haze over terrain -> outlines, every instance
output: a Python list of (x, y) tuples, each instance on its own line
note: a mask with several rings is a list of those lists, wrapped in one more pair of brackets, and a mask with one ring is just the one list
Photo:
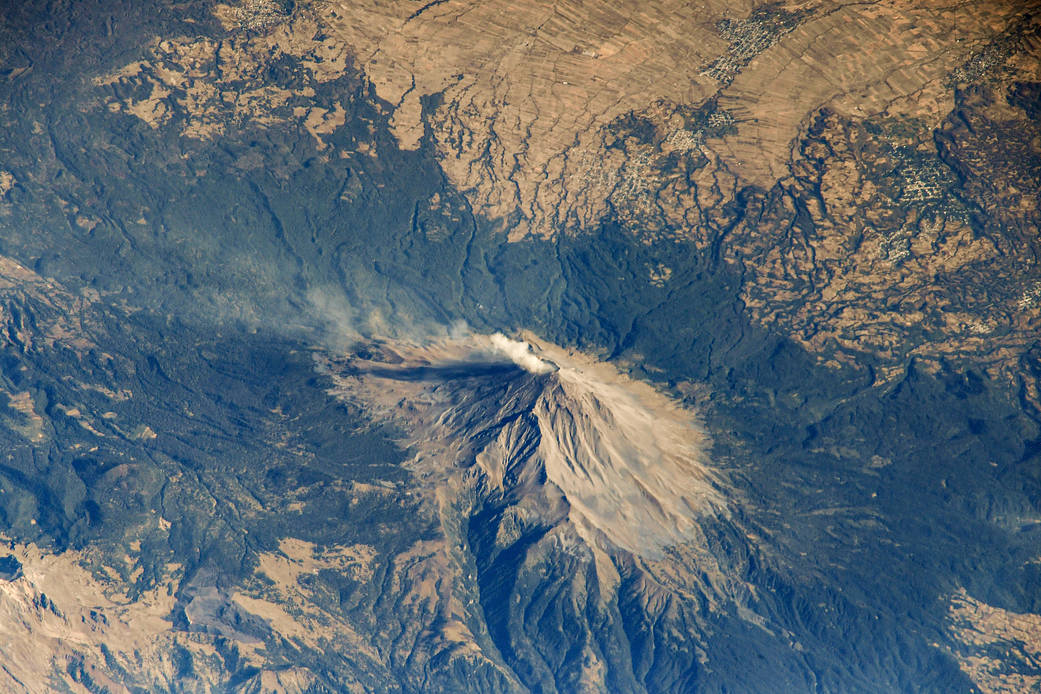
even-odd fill
[(212, 0), (53, 0), (0, 6), (0, 691), (22, 692), (612, 692), (1041, 692), (1041, 6), (1034, 2), (865, 1), (719, 2)]

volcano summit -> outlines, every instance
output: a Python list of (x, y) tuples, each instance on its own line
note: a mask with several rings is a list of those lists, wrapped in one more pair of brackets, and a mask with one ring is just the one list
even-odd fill
[(355, 399), (369, 411), (380, 411), (407, 432), (402, 443), (416, 452), (415, 467), (433, 476), (438, 469), (466, 468), (482, 471), (481, 485), (524, 503), (523, 495), (537, 489), (541, 495), (559, 496), (576, 531), (590, 546), (604, 537), (608, 545), (645, 557), (660, 558), (664, 549), (693, 540), (698, 517), (725, 508), (718, 475), (708, 465), (708, 438), (694, 415), (647, 384), (624, 376), (611, 365), (546, 342), (513, 340), (498, 333), (437, 340), (420, 344), (377, 342), (365, 348), (366, 359), (349, 359), (336, 376), (339, 396)]
[(575, 694), (1018, 692), (1041, 691), (1041, 20), (1037, 1), (860, 0), (615, 0), (54, 0), (0, 3), (0, 692), (28, 693)]

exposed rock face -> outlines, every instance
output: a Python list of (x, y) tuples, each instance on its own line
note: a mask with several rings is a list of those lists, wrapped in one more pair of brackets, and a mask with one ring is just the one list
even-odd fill
[(417, 450), (416, 467), (434, 480), (457, 468), (467, 468), (473, 485), (512, 500), (535, 522), (541, 506), (545, 515), (540, 522), (552, 528), (564, 513), (570, 527), (589, 548), (611, 548), (650, 559), (662, 559), (667, 549), (687, 544), (696, 537), (700, 516), (724, 510), (725, 502), (707, 457), (708, 440), (693, 415), (645, 384), (620, 375), (612, 366), (543, 342), (533, 354), (527, 343), (498, 336), (475, 335), (414, 345), (390, 343), (379, 348), (387, 353), (371, 360), (349, 360), (336, 382), (344, 394), (399, 420), (399, 425), (408, 431), (408, 448)]
[(1017, 691), (1037, 686), (1041, 494), (1041, 282), (1037, 191), (1041, 188), (1041, 23), (1036, 6), (1019, 2), (706, 2), (241, 0), (232, 3), (57, 0), (9, 4), (0, 23), (0, 531), (0, 689), (14, 691), (307, 692), (738, 692)]
[[(644, 383), (622, 376), (613, 366), (532, 338), (532, 345), (498, 336), (469, 335), (422, 341), (379, 341), (360, 348), (363, 358), (330, 361), (323, 366), (333, 375), (337, 396), (362, 405), (376, 416), (395, 420), (415, 456), (410, 464), (439, 513), (445, 538), (440, 581), (450, 582), (453, 607), (442, 637), (458, 651), (470, 650), (511, 669), (525, 687), (550, 691), (639, 691), (683, 687), (686, 676), (668, 671), (646, 674), (643, 683), (629, 674), (612, 683), (608, 676), (617, 650), (637, 647), (635, 633), (599, 633), (596, 622), (614, 620), (631, 600), (641, 603), (665, 629), (710, 628), (711, 612), (735, 601), (743, 607), (742, 618), (758, 625), (752, 589), (739, 579), (750, 546), (736, 556), (713, 549), (742, 537), (730, 520), (722, 474), (712, 469), (704, 433), (694, 415)], [(667, 637), (653, 651), (633, 653), (641, 669), (679, 660), (693, 667), (679, 640)], [(556, 652), (551, 623), (583, 625), (572, 655)], [(537, 593), (562, 590), (568, 597), (560, 604), (547, 604)]]

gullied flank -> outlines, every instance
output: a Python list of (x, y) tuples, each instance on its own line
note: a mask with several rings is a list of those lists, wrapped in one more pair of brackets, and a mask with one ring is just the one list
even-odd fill
[(627, 377), (611, 364), (531, 338), (525, 342), (496, 334), (441, 339), (426, 342), (376, 341), (333, 370), (342, 394), (395, 421), (406, 433), (405, 444), (415, 451), (415, 469), (434, 476), (462, 467), (482, 475), (485, 487), (498, 487), (505, 496), (520, 497), (536, 488), (544, 495), (548, 488), (566, 501), (566, 517), (586, 543), (613, 547), (652, 559), (661, 557), (663, 549), (695, 540), (700, 516), (724, 510), (721, 478), (708, 464), (708, 438), (691, 412), (648, 384)]

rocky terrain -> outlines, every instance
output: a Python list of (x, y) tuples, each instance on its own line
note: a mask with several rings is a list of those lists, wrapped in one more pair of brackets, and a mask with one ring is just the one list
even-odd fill
[(4, 8), (0, 38), (0, 689), (33, 692), (343, 692), (1032, 691), (1041, 687), (1041, 467), (1041, 270), (1038, 266), (1041, 176), (1041, 15), (1036, 4), (918, 2), (656, 3), (268, 0), (192, 3), (61, 0)]

